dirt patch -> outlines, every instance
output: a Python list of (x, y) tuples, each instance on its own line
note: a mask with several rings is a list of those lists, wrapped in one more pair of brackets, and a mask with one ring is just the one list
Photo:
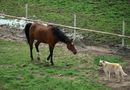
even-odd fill
[(129, 74), (127, 75), (129, 76), (124, 77), (124, 82), (116, 82), (116, 78), (112, 73), (111, 80), (112, 81), (106, 81), (105, 79), (105, 75), (102, 69), (100, 67), (99, 72), (99, 78), (100, 82), (107, 86), (112, 88), (112, 90), (130, 90), (130, 61), (129, 60), (125, 60), (128, 61), (129, 65), (128, 66), (124, 68), (125, 73)]
[(0, 68), (11, 68), (16, 66), (16, 65), (4, 64), (0, 64)]
[(23, 31), (23, 30), (18, 29), (14, 28), (11, 28), (7, 26), (0, 26), (0, 39), (12, 40), (11, 41), (13, 40), (17, 41), (21, 41), (25, 40), (25, 35)]
[(84, 50), (84, 48), (79, 48), (81, 47), (77, 48), (80, 50), (77, 50), (81, 53), (86, 53), (86, 54), (90, 52), (91, 53), (95, 54), (96, 55), (105, 55), (103, 54), (112, 55), (119, 55), (121, 56), (123, 60), (127, 61), (129, 64), (128, 66), (124, 67), (124, 71), (128, 74), (127, 78), (126, 76), (124, 82), (118, 83), (115, 78), (113, 74), (112, 81), (110, 82), (103, 79), (105, 79), (105, 75), (102, 69), (100, 67), (99, 72), (99, 81), (104, 84), (104, 85), (109, 87), (113, 89), (111, 90), (130, 90), (130, 59), (129, 55), (130, 57), (129, 53), (130, 55), (129, 49), (116, 47), (116, 48), (105, 47), (95, 46), (86, 46)]
[(125, 70), (125, 71), (128, 75), (129, 76), (125, 77), (124, 82), (116, 82), (116, 80), (114, 76), (111, 77), (111, 81), (107, 81), (105, 80), (105, 76), (103, 72), (100, 71), (100, 75), (99, 73), (100, 77), (101, 78), (99, 78), (102, 83), (107, 86), (112, 88), (112, 90), (130, 90), (129, 87), (130, 89), (130, 73), (129, 72)]

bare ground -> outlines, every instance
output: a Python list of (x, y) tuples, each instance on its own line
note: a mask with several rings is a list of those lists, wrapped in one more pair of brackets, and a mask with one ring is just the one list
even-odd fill
[(111, 80), (112, 81), (106, 81), (105, 79), (105, 75), (102, 69), (103, 68), (99, 68), (99, 78), (100, 82), (107, 86), (112, 88), (112, 90), (130, 90), (130, 57), (129, 56), (130, 52), (127, 52), (127, 54), (124, 50), (116, 49), (111, 48), (113, 49), (106, 47), (108, 48), (101, 47), (97, 46), (99, 47), (95, 46), (87, 46), (86, 49), (80, 49), (81, 52), (89, 52), (93, 53), (97, 55), (103, 55), (101, 54), (105, 55), (103, 54), (112, 55), (121, 55), (123, 60), (126, 60), (128, 62), (128, 66), (124, 67), (123, 67), (126, 74), (127, 72), (128, 76), (126, 76), (124, 82), (116, 82), (116, 78), (115, 78), (113, 74)]
[[(112, 76), (112, 81), (110, 82), (104, 80), (105, 76), (103, 71), (101, 70), (103, 69), (99, 69), (99, 73), (100, 79), (99, 77), (100, 82), (107, 86), (112, 88), (114, 90), (130, 90), (130, 57), (129, 58), (130, 54), (129, 50), (120, 49), (118, 48), (119, 49), (115, 48), (117, 49), (113, 48), (115, 49), (108, 47), (92, 46), (85, 46), (85, 48), (80, 48), (82, 47), (78, 46), (77, 45), (79, 53), (82, 52), (86, 53), (90, 52), (96, 54), (96, 55), (100, 55), (105, 53), (106, 54), (112, 55), (115, 54), (122, 55), (122, 58), (128, 62), (129, 64), (129, 65), (124, 68), (124, 70), (128, 75), (129, 76), (125, 77), (125, 81), (120, 83), (117, 83), (114, 76), (113, 78)], [(13, 40), (20, 42), (23, 41), (27, 40), (25, 38), (25, 36), (23, 30), (19, 30), (19, 29), (12, 28), (5, 26), (0, 26), (0, 39)]]
[(12, 40), (10, 41), (14, 40), (17, 41), (21, 41), (25, 40), (25, 36), (23, 30), (18, 29), (5, 26), (0, 26), (0, 39)]

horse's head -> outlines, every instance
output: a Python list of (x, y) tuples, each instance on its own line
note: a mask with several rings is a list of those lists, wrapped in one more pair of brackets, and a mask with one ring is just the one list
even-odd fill
[(77, 51), (73, 43), (73, 40), (70, 40), (67, 44), (67, 48), (71, 51), (72, 51), (74, 55), (75, 53), (76, 55)]

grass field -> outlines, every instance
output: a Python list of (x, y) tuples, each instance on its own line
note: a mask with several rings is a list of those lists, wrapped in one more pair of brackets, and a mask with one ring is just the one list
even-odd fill
[[(29, 48), (27, 44), (22, 42), (8, 41), (4, 40), (0, 40), (0, 90), (49, 90), (112, 90), (98, 82), (98, 73), (97, 71), (99, 58), (104, 59), (108, 58), (108, 56), (96, 56), (90, 53), (85, 53), (87, 54), (81, 53), (77, 54), (76, 56), (71, 53), (72, 52), (67, 51), (67, 49), (59, 47), (56, 47), (54, 53), (54, 61), (55, 65), (53, 66), (47, 66), (45, 62), (46, 58), (48, 54), (48, 49), (45, 45), (45, 47), (40, 47), (42, 60), (43, 61), (39, 62), (35, 60), (34, 62), (30, 62), (29, 53)], [(116, 56), (111, 56), (110, 60), (118, 60), (114, 62), (127, 63), (122, 61), (120, 57)], [(36, 59), (36, 54), (34, 49), (34, 55)]]
[[(130, 2), (127, 0), (115, 0), (111, 1), (105, 0), (16, 0), (1, 0), (0, 3), (0, 12), (3, 13), (16, 16), (25, 17), (25, 4), (28, 3), (28, 18), (35, 19), (39, 19), (43, 21), (46, 21), (56, 23), (73, 26), (73, 14), (75, 13), (77, 16), (77, 27), (80, 27), (90, 29), (98, 30), (102, 31), (115, 33), (122, 34), (122, 24), (123, 18), (125, 21), (125, 34), (128, 35), (130, 34), (130, 29), (129, 31), (130, 25)], [(121, 40), (119, 37), (115, 37), (107, 35), (99, 34), (92, 33), (79, 31), (79, 33), (83, 34), (85, 38), (85, 40), (86, 42), (86, 39), (92, 41), (89, 43), (99, 43), (109, 45), (121, 44)], [(125, 42), (126, 44), (130, 44), (130, 40), (126, 38)]]
[[(78, 27), (82, 27), (90, 29), (100, 30), (110, 32), (121, 33), (122, 27), (122, 23), (123, 17), (126, 22), (126, 34), (130, 35), (129, 34), (130, 22), (130, 16), (129, 18), (130, 12), (130, 4), (128, 0), (109, 1), (107, 0), (74, 0), (76, 1), (72, 0), (36, 0), (2, 0), (4, 1), (0, 1), (1, 6), (0, 7), (0, 11), (7, 14), (18, 16), (25, 16), (25, 4), (27, 3), (29, 4), (28, 9), (28, 14), (29, 18), (40, 19), (44, 21), (46, 21), (63, 24), (68, 25), (73, 25), (73, 14), (76, 13), (77, 15), (77, 25)], [(36, 17), (33, 17), (34, 16)]]

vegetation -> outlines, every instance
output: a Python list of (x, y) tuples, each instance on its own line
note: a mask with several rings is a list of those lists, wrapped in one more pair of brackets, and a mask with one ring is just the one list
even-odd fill
[[(48, 90), (89, 90), (110, 90), (110, 88), (103, 86), (98, 80), (98, 76), (97, 67), (99, 59), (103, 57), (104, 56), (96, 56), (92, 54), (88, 54), (80, 53), (75, 56), (65, 49), (60, 47), (56, 47), (54, 53), (54, 58), (55, 66), (48, 66), (45, 62), (46, 58), (48, 54), (48, 48), (44, 47), (40, 47), (41, 55), (42, 60), (39, 62), (36, 60), (34, 62), (30, 62), (29, 52), (29, 48), (27, 44), (22, 42), (18, 42), (10, 41), (0, 40), (0, 89), (3, 90), (43, 90), (41, 89)], [(123, 62), (119, 56), (117, 60), (117, 62), (124, 63), (124, 60)], [(36, 55), (36, 54), (34, 49), (34, 55), (36, 59)], [(116, 57), (118, 56), (113, 56)], [(105, 59), (108, 57), (104, 58)], [(110, 59), (113, 60), (115, 59)]]
[[(98, 63), (100, 59), (106, 60), (111, 62), (115, 62), (119, 63), (123, 65), (127, 65), (127, 62), (123, 61), (121, 57), (113, 55), (99, 55), (97, 56), (91, 53), (79, 53), (75, 56), (65, 49), (61, 47), (56, 47), (54, 51), (54, 58), (55, 66), (48, 66), (45, 62), (46, 58), (48, 54), (48, 49), (45, 45), (40, 47), (42, 62), (35, 61), (30, 63), (29, 51), (29, 47), (26, 43), (20, 42), (0, 40), (0, 90), (53, 90), (108, 90), (112, 90), (101, 83), (99, 83), (98, 70)], [(29, 18), (36, 19), (40, 19), (44, 21), (52, 22), (62, 24), (69, 25), (73, 26), (73, 14), (75, 13), (77, 16), (77, 26), (79, 27), (98, 30), (110, 32), (117, 33), (121, 34), (122, 26), (123, 17), (126, 23), (126, 35), (130, 35), (130, 29), (129, 31), (130, 25), (130, 2), (127, 0), (71, 0), (0, 0), (0, 12), (11, 15), (20, 16), (25, 16), (25, 4), (28, 3), (28, 9), (29, 13), (28, 14)], [(94, 40), (94, 43), (100, 43), (113, 45), (114, 44), (121, 43), (119, 38), (107, 35), (98, 34), (87, 32), (83, 32), (79, 31), (84, 37), (84, 41), (88, 41), (91, 45)], [(36, 59), (36, 53), (34, 48), (34, 55)]]
[[(40, 20), (51, 22), (68, 25), (73, 25), (73, 15), (74, 13), (77, 14), (77, 26), (79, 27), (97, 30), (115, 33), (121, 34), (122, 32), (122, 23), (123, 19), (124, 19), (126, 23), (126, 28), (125, 26), (126, 32), (125, 34), (128, 35), (130, 34), (130, 29), (129, 31), (130, 25), (130, 2), (127, 0), (110, 0), (112, 1), (104, 0), (16, 0), (1, 0), (0, 3), (0, 11), (7, 14), (18, 16), (25, 16), (25, 4), (28, 3), (28, 14), (29, 18), (38, 19), (42, 19)], [(92, 34), (84, 32), (82, 32), (83, 34), (85, 33), (90, 35), (85, 38), (85, 39), (91, 37), (95, 39), (91, 41), (101, 42), (103, 45), (104, 40), (109, 42), (106, 43), (108, 44), (111, 42), (115, 42), (113, 43), (120, 44), (121, 42), (121, 40), (117, 38), (113, 37), (111, 38), (107, 38), (109, 37), (104, 35), (98, 34)], [(103, 37), (99, 39), (101, 40), (96, 39), (100, 37)], [(126, 40), (127, 43), (130, 40)]]

